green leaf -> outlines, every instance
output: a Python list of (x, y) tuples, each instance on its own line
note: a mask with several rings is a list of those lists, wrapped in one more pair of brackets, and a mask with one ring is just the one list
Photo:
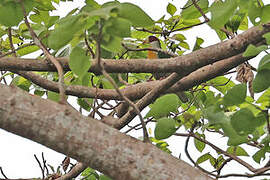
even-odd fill
[[(40, 49), (39, 48), (39, 47), (35, 45), (30, 45), (32, 46), (27, 46), (22, 48), (17, 51), (17, 55), (19, 56), (23, 56), (34, 52)], [(24, 46), (27, 44), (22, 45)]]
[(240, 85), (236, 85), (229, 90), (228, 91), (226, 95), (225, 93), (224, 100), (225, 105), (229, 106), (236, 105), (243, 103), (245, 100), (247, 91), (247, 87), (246, 84), (238, 84)]
[(227, 152), (236, 156), (250, 156), (248, 154), (242, 147), (238, 146), (237, 147), (231, 146), (232, 147), (228, 147)]
[[(193, 4), (192, 6), (192, 1), (190, 0), (188, 0), (184, 7), (187, 7), (183, 9), (181, 13), (182, 18), (187, 19), (193, 19), (198, 18), (202, 16), (201, 14), (198, 10)], [(201, 8), (204, 13), (207, 13), (208, 11), (208, 7), (209, 3), (208, 0), (201, 0), (197, 2), (198, 6)]]
[(266, 152), (264, 148), (262, 149), (261, 149), (258, 151), (252, 156), (253, 160), (259, 164), (260, 164), (261, 160), (264, 160), (265, 158), (265, 154)]
[(82, 31), (82, 30), (84, 26), (82, 21), (79, 15), (74, 15), (76, 16), (68, 16), (60, 20), (59, 25), (59, 26), (55, 28), (48, 38), (48, 46), (54, 49), (59, 49), (70, 42), (76, 34), (77, 33), (84, 33), (78, 31)]
[(253, 82), (253, 89), (255, 93), (258, 93), (263, 91), (269, 87), (270, 85), (269, 76), (270, 78), (270, 70), (266, 69), (268, 70), (262, 70), (257, 73)]
[[(16, 2), (6, 1), (1, 1), (0, 4), (0, 24), (9, 27), (18, 25), (23, 19), (24, 16), (23, 15), (22, 9), (20, 3)], [(27, 15), (32, 8), (35, 3), (31, 0), (26, 0), (28, 1), (24, 1), (24, 5), (26, 10)]]
[(31, 85), (30, 81), (20, 76), (16, 76), (15, 79), (14, 77), (11, 83), (13, 85), (15, 85), (22, 89), (26, 91), (29, 91), (29, 89)]
[(229, 137), (228, 143), (226, 143), (230, 146), (236, 146), (245, 142), (247, 142), (247, 136), (245, 135), (242, 136), (238, 134), (232, 126), (230, 121), (231, 121), (229, 116), (226, 116), (223, 112), (219, 111), (216, 111), (214, 106), (211, 106), (206, 109), (203, 110), (203, 111), (205, 118), (209, 120), (210, 125), (217, 125), (223, 129), (224, 135)]
[(89, 112), (90, 111), (92, 106), (91, 106), (93, 102), (93, 99), (79, 98), (77, 100), (77, 104), (81, 106), (80, 107)]
[(104, 175), (100, 175), (99, 180), (112, 180), (112, 179)]
[(168, 116), (170, 113), (171, 112), (176, 112), (180, 105), (180, 101), (177, 95), (175, 94), (167, 94), (157, 99), (150, 107), (151, 108), (149, 112), (147, 113), (146, 117), (150, 117), (152, 116), (156, 118), (159, 118)]
[(250, 3), (248, 11), (248, 14), (249, 18), (253, 25), (257, 25), (261, 22), (261, 18), (262, 10), (264, 10), (260, 7), (258, 7), (258, 2), (256, 1), (251, 0), (253, 1), (249, 1)]
[(265, 45), (262, 45), (257, 47), (252, 44), (250, 44), (247, 48), (243, 54), (243, 57), (255, 56), (259, 54), (261, 52), (268, 49), (269, 48)]
[(231, 88), (235, 85), (233, 81), (229, 81), (231, 80), (223, 76), (219, 76), (215, 78), (210, 80), (209, 82), (210, 82), (213, 87), (219, 91), (224, 94)]
[(220, 28), (224, 26), (224, 25), (230, 18), (233, 14), (237, 7), (237, 1), (233, 0), (226, 0), (225, 2), (221, 1), (217, 1), (211, 5), (211, 6), (209, 9), (211, 13), (211, 20), (209, 24), (213, 27), (218, 28)]
[(197, 159), (196, 164), (200, 164), (206, 161), (211, 159), (212, 158), (213, 158), (211, 154), (209, 153), (207, 153), (201, 156)]
[(245, 135), (252, 134), (253, 130), (254, 131), (258, 124), (258, 121), (257, 123), (255, 117), (253, 114), (249, 109), (245, 108), (241, 109), (232, 115), (231, 120), (231, 122), (232, 126), (239, 135)]
[(120, 52), (122, 47), (121, 44), (122, 38), (121, 38), (117, 36), (110, 36), (108, 41), (103, 40), (101, 44), (102, 48), (103, 48), (108, 51), (113, 52)]
[(201, 38), (197, 37), (196, 40), (195, 44), (193, 48), (193, 51), (195, 51), (201, 48), (201, 44), (205, 41)]
[(175, 6), (173, 4), (169, 3), (168, 3), (167, 7), (167, 11), (172, 17), (174, 15), (177, 10)]
[(269, 21), (270, 19), (270, 12), (269, 14), (270, 10), (270, 5), (266, 5), (262, 7), (261, 20), (262, 23), (265, 23)]
[(258, 67), (258, 71), (265, 70), (263, 69), (268, 70), (270, 70), (270, 54), (268, 54), (264, 56), (260, 61)]
[(262, 36), (266, 39), (266, 42), (269, 46), (270, 42), (270, 32), (267, 33)]
[(49, 99), (53, 101), (58, 102), (60, 98), (60, 95), (58, 93), (50, 91), (49, 90), (47, 94), (48, 98)]
[(76, 47), (72, 49), (72, 51), (70, 55), (69, 66), (72, 71), (77, 75), (80, 77), (83, 77), (88, 71), (91, 65), (90, 57), (88, 56), (86, 56), (86, 54), (85, 50), (84, 50), (78, 46), (76, 46)]
[(175, 125), (175, 120), (170, 118), (160, 118), (162, 119), (158, 119), (156, 125), (154, 132), (155, 138), (158, 140), (165, 139), (169, 137), (174, 134), (176, 130)]
[(152, 26), (154, 23), (154, 21), (139, 7), (133, 4), (129, 3), (121, 3), (121, 5), (119, 7), (119, 13), (118, 11), (119, 17), (120, 17), (124, 18), (128, 20), (132, 23), (133, 26), (138, 27), (145, 27)]
[(124, 37), (129, 37), (131, 35), (130, 31), (131, 27), (131, 23), (127, 20), (122, 18), (112, 18), (107, 21), (111, 23), (111, 25), (107, 27), (106, 28), (106, 33), (107, 33), (113, 36)]
[[(199, 139), (194, 138), (194, 144), (196, 148), (199, 152), (202, 152), (203, 151), (205, 147), (205, 143), (201, 141), (197, 140)], [(204, 139), (205, 137), (205, 135), (197, 133), (196, 134), (196, 135)]]
[(260, 96), (256, 102), (257, 103), (266, 103), (266, 106), (270, 105), (270, 88), (268, 89)]

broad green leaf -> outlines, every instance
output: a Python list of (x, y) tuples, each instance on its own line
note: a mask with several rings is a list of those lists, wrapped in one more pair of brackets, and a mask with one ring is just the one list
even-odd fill
[(248, 11), (249, 20), (251, 21), (253, 25), (258, 25), (261, 21), (261, 16), (263, 9), (260, 7), (258, 7), (258, 2), (256, 1), (249, 1), (250, 3)]
[(270, 85), (269, 76), (270, 78), (270, 70), (266, 69), (264, 70), (262, 70), (257, 73), (253, 82), (253, 89), (255, 93), (258, 93), (263, 91), (269, 87)]
[(266, 42), (269, 46), (270, 42), (270, 32), (267, 33), (262, 36), (266, 39)]
[[(193, 19), (198, 18), (202, 16), (200, 12), (198, 10), (193, 4), (192, 6), (192, 1), (190, 0), (188, 0), (184, 7), (187, 7), (182, 10), (181, 15), (184, 19)], [(208, 0), (201, 0), (197, 2), (198, 6), (202, 9), (204, 13), (207, 13), (208, 11), (208, 7), (209, 3)]]
[(146, 27), (151, 26), (155, 23), (154, 22), (151, 18), (151, 17), (146, 14), (141, 8), (133, 4), (129, 3), (121, 3), (121, 4), (119, 7), (119, 11), (118, 13), (119, 17), (125, 18), (131, 22), (133, 26), (138, 27)]
[[(201, 141), (197, 140), (199, 139), (194, 138), (194, 144), (196, 148), (199, 152), (202, 152), (203, 151), (205, 147), (205, 143)], [(196, 135), (204, 139), (205, 137), (205, 135), (197, 133), (196, 134)]]
[(257, 47), (252, 44), (250, 44), (247, 48), (243, 54), (243, 57), (255, 56), (259, 54), (261, 52), (268, 49), (269, 48), (265, 45), (262, 45)]
[(16, 76), (15, 79), (14, 77), (11, 83), (13, 85), (15, 85), (22, 89), (26, 91), (29, 91), (29, 89), (31, 85), (30, 81), (20, 76)]
[(49, 47), (53, 48), (54, 49), (59, 49), (70, 42), (72, 40), (76, 33), (83, 33), (81, 32), (84, 26), (82, 20), (79, 15), (74, 15), (76, 16), (68, 16), (60, 20), (59, 25), (59, 26), (55, 28), (51, 34), (49, 36), (48, 41)]
[(39, 48), (39, 47), (35, 45), (30, 45), (32, 46), (27, 46), (22, 48), (17, 51), (17, 55), (19, 56), (23, 56), (34, 52), (40, 49)]
[(92, 106), (91, 106), (93, 102), (93, 99), (79, 98), (77, 100), (77, 104), (81, 106), (80, 107), (87, 111), (90, 111)]
[(245, 108), (244, 108), (242, 109), (241, 109), (232, 115), (231, 120), (231, 122), (232, 126), (239, 135), (245, 135), (252, 134), (255, 129), (258, 125), (258, 121), (257, 123), (255, 117), (253, 114), (249, 109)]
[(193, 48), (193, 51), (195, 51), (201, 48), (201, 44), (205, 41), (201, 38), (197, 37), (196, 40), (195, 44)]
[(270, 5), (266, 5), (262, 7), (261, 20), (262, 23), (265, 23), (269, 21), (270, 19), (270, 12), (269, 14), (270, 10)]
[(48, 98), (49, 100), (50, 98), (50, 100), (58, 102), (60, 98), (60, 95), (58, 93), (50, 91), (49, 90), (47, 94)]
[(270, 88), (268, 89), (260, 96), (256, 102), (257, 103), (266, 103), (266, 107), (268, 105), (270, 105)]
[(110, 36), (108, 41), (103, 40), (101, 44), (102, 48), (103, 48), (108, 51), (111, 52), (121, 52), (121, 48), (122, 48), (121, 44), (122, 38), (121, 38), (117, 36)]
[(228, 143), (226, 143), (230, 146), (236, 146), (245, 142), (247, 142), (247, 136), (241, 136), (236, 132), (232, 126), (230, 121), (231, 121), (229, 116), (227, 116), (221, 111), (216, 111), (214, 106), (207, 107), (209, 108), (203, 110), (204, 115), (207, 120), (209, 121), (210, 125), (217, 125), (223, 129), (224, 135), (229, 137)]
[(258, 67), (258, 71), (260, 71), (264, 69), (266, 70), (270, 70), (270, 54), (268, 54), (264, 56), (260, 61)]
[(252, 157), (255, 162), (259, 164), (260, 164), (261, 160), (264, 160), (265, 158), (265, 154), (266, 152), (264, 148), (262, 149), (261, 149), (255, 153)]
[(77, 75), (80, 77), (83, 77), (88, 71), (91, 65), (90, 57), (88, 56), (86, 56), (86, 54), (85, 50), (84, 50), (78, 46), (76, 46), (76, 47), (72, 49), (72, 51), (70, 55), (69, 64), (70, 69)]
[(146, 117), (150, 117), (152, 116), (156, 118), (159, 118), (168, 116), (170, 113), (171, 112), (176, 112), (180, 105), (180, 101), (177, 95), (175, 94), (169, 94), (162, 96), (155, 101), (150, 107), (151, 108), (149, 112), (147, 113)]
[(217, 28), (221, 28), (230, 18), (233, 14), (237, 7), (237, 1), (233, 0), (226, 0), (225, 2), (221, 1), (217, 1), (211, 5), (211, 6), (209, 9), (211, 13), (212, 19), (211, 17), (210, 25), (213, 27)]
[(169, 137), (174, 134), (176, 130), (175, 125), (175, 120), (170, 118), (160, 118), (162, 119), (158, 119), (156, 125), (154, 132), (155, 138), (158, 140), (165, 139)]
[(107, 27), (106, 28), (106, 33), (107, 33), (113, 36), (124, 37), (129, 37), (131, 33), (130, 34), (131, 24), (128, 20), (121, 18), (112, 18), (107, 21), (110, 21), (111, 25)]
[(207, 153), (201, 156), (197, 159), (196, 164), (200, 164), (206, 161), (211, 159), (212, 158), (213, 158), (211, 154), (209, 153)]
[(232, 147), (228, 147), (227, 152), (234, 155), (239, 156), (250, 156), (248, 154), (242, 147), (238, 146), (237, 147), (231, 146)]
[(210, 82), (212, 86), (223, 94), (224, 94), (231, 88), (235, 85), (233, 81), (229, 81), (231, 80), (223, 76), (219, 76), (207, 82)]
[(229, 106), (236, 105), (243, 103), (245, 100), (247, 91), (247, 87), (246, 84), (240, 84), (236, 85), (230, 89), (228, 91), (226, 95), (225, 93), (224, 100), (225, 105)]
[(169, 3), (168, 3), (167, 7), (167, 11), (172, 17), (174, 15), (177, 10), (175, 6), (173, 4)]
[(104, 175), (100, 175), (99, 180), (112, 180), (112, 179)]
[[(16, 2), (6, 1), (1, 1), (0, 4), (0, 24), (9, 27), (17, 25), (22, 21), (24, 16), (23, 15), (22, 9), (20, 3)], [(32, 8), (35, 3), (31, 0), (26, 0), (28, 1), (24, 1), (24, 5), (26, 10), (27, 15)]]

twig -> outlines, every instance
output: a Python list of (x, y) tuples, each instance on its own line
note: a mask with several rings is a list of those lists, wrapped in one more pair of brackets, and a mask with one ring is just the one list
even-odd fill
[(192, 2), (197, 10), (199, 11), (204, 18), (205, 20), (205, 22), (209, 22), (209, 18), (207, 17), (203, 11), (199, 6), (195, 0), (192, 0)]
[(46, 178), (45, 177), (44, 173), (44, 169), (43, 169), (41, 164), (36, 155), (34, 153), (34, 156), (39, 165), (40, 168), (42, 173), (42, 179)]
[(110, 75), (106, 72), (101, 59), (101, 47), (100, 43), (102, 39), (102, 28), (100, 23), (99, 22), (100, 28), (99, 34), (97, 40), (97, 57), (98, 65), (100, 68), (102, 73), (109, 81), (113, 86), (122, 99), (128, 103), (133, 109), (137, 114), (138, 115), (142, 125), (143, 129), (143, 141), (146, 142), (150, 142), (145, 123), (138, 107), (121, 92), (118, 87), (114, 80), (112, 79)]
[(60, 103), (65, 104), (66, 104), (65, 86), (64, 81), (64, 73), (63, 69), (61, 65), (50, 53), (45, 46), (38, 37), (31, 27), (29, 22), (27, 18), (27, 16), (24, 5), (22, 0), (20, 0), (21, 7), (23, 12), (24, 16), (25, 23), (28, 28), (29, 31), (33, 39), (35, 44), (40, 47), (40, 48), (44, 53), (49, 60), (54, 64), (58, 72), (59, 78), (59, 82), (58, 80), (59, 85)]
[[(128, 130), (124, 132), (125, 134), (129, 132), (134, 129), (137, 130), (141, 129), (143, 127), (138, 128), (136, 128), (142, 124), (140, 123), (136, 125), (132, 127), (131, 126), (129, 130), (128, 128)], [(150, 123), (153, 119), (153, 118), (151, 118), (147, 120), (145, 122), (146, 125), (149, 121)]]
[(88, 50), (90, 52), (93, 59), (95, 58), (95, 54), (93, 50), (90, 46), (87, 39), (87, 35), (85, 31), (85, 39), (84, 40)]
[(191, 161), (193, 165), (202, 171), (206, 173), (215, 177), (217, 177), (216, 175), (206, 170), (200, 166), (193, 160), (188, 151), (188, 146), (190, 138), (193, 133), (193, 131), (196, 126), (196, 121), (195, 123), (190, 130), (190, 132), (187, 136), (187, 138), (185, 142), (185, 146), (184, 150), (186, 155), (190, 161)]
[[(165, 79), (160, 81), (160, 83), (143, 97), (139, 100), (136, 104), (139, 109), (140, 110), (144, 109), (144, 108), (157, 99), (160, 95), (162, 93), (165, 91), (177, 82), (183, 75), (180, 75), (176, 73), (173, 73)], [(122, 128), (127, 124), (136, 116), (133, 110), (129, 110), (119, 121), (117, 128), (121, 129)]]
[(8, 179), (6, 175), (4, 173), (2, 167), (0, 167), (0, 171), (2, 175), (3, 175), (5, 179)]
[(84, 163), (78, 162), (69, 172), (56, 179), (57, 180), (69, 180), (75, 178), (81, 174), (81, 172), (82, 172), (88, 167), (83, 164)]
[(28, 43), (30, 44), (26, 44), (22, 45), (19, 47), (11, 51), (4, 54), (1, 54), (0, 57), (1, 58), (9, 55), (12, 54), (17, 51), (26, 47), (32, 46), (35, 44), (33, 43)]
[(44, 153), (42, 151), (42, 153), (43, 167), (45, 171), (46, 169), (46, 175), (50, 174), (49, 173), (49, 171), (47, 167), (45, 158), (44, 157)]

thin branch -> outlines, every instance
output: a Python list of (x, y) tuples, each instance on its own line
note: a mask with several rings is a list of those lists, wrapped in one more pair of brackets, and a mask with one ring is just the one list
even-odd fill
[(52, 56), (40, 39), (38, 37), (34, 31), (31, 27), (31, 26), (27, 18), (27, 16), (24, 5), (22, 0), (20, 0), (21, 7), (23, 12), (24, 16), (25, 23), (28, 28), (29, 31), (33, 39), (35, 44), (41, 49), (46, 56), (55, 66), (58, 72), (59, 78), (59, 82), (58, 80), (59, 85), (60, 101), (58, 102), (65, 104), (66, 104), (65, 86), (64, 81), (64, 72), (62, 67), (60, 63), (56, 60), (54, 56)]
[[(140, 109), (138, 110), (142, 110), (151, 103), (153, 102), (163, 93), (169, 88), (174, 85), (177, 81), (183, 77), (183, 75), (180, 75), (176, 73), (173, 73), (165, 79), (161, 81), (160, 82), (158, 85), (149, 92), (136, 103), (136, 106)], [(129, 110), (119, 121), (119, 123), (116, 128), (120, 129), (122, 128), (132, 120), (136, 115), (134, 112), (134, 110)]]
[(100, 29), (97, 41), (97, 58), (98, 64), (100, 68), (102, 73), (109, 81), (113, 86), (122, 99), (128, 103), (133, 109), (139, 117), (140, 120), (143, 128), (143, 141), (146, 142), (150, 142), (146, 127), (145, 123), (139, 109), (136, 104), (135, 104), (129, 99), (125, 96), (124, 95), (119, 89), (116, 83), (115, 82), (107, 72), (106, 72), (101, 59), (101, 45), (100, 43), (102, 39), (102, 28), (100, 22)]
[(81, 172), (82, 172), (88, 167), (86, 166), (82, 163), (78, 162), (69, 172), (56, 179), (57, 180), (69, 180), (75, 178), (81, 174)]
[(8, 179), (4, 172), (3, 171), (2, 167), (0, 167), (0, 171), (4, 178), (7, 179)]
[(42, 173), (42, 179), (46, 178), (45, 177), (44, 172), (44, 170), (39, 160), (35, 154), (34, 155), (34, 156), (39, 165), (40, 168)]
[(85, 31), (85, 39), (84, 40), (88, 50), (90, 53), (93, 59), (95, 58), (95, 54), (93, 50), (90, 46), (87, 39), (87, 35)]
[(192, 2), (195, 7), (201, 14), (204, 18), (205, 20), (205, 22), (209, 22), (209, 18), (207, 17), (203, 11), (199, 6), (195, 0), (192, 0)]

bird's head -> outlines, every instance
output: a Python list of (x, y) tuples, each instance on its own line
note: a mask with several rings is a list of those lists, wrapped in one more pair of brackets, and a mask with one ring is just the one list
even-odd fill
[(144, 44), (151, 44), (149, 45), (153, 48), (161, 48), (160, 42), (158, 38), (154, 36), (149, 36), (144, 42)]

